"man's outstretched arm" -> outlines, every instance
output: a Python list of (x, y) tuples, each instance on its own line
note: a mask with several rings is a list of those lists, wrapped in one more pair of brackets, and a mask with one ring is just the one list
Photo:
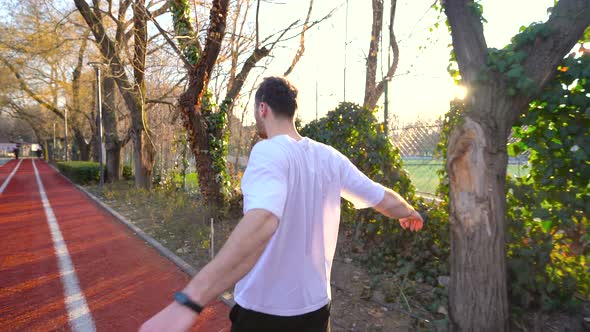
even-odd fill
[(375, 210), (384, 215), (390, 218), (399, 219), (401, 227), (405, 229), (409, 229), (413, 231), (419, 231), (423, 225), (423, 220), (420, 214), (403, 198), (397, 193), (390, 189), (385, 188), (385, 192), (384, 197), (381, 202), (374, 207)]
[[(231, 287), (252, 269), (276, 230), (279, 222), (276, 216), (264, 209), (251, 209), (240, 221), (216, 257), (202, 269), (198, 273), (189, 283), (183, 291), (193, 301), (204, 306), (219, 296), (226, 290)], [(186, 331), (192, 326), (197, 316), (195, 312), (175, 302), (173, 302), (141, 326), (140, 331), (144, 332), (153, 331)]]

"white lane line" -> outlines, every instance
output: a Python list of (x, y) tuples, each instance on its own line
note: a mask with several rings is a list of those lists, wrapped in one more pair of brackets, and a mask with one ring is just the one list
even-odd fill
[(45, 190), (34, 161), (33, 159), (33, 166), (43, 205), (51, 233), (54, 245), (54, 249), (58, 258), (58, 262), (61, 279), (64, 289), (65, 302), (68, 313), (70, 326), (73, 331), (77, 332), (96, 331), (95, 325), (83, 293), (80, 288), (78, 279), (65, 242), (53, 211), (48, 200)]
[(18, 169), (23, 160), (21, 158), (13, 170), (9, 175), (0, 188), (0, 194), (2, 194), (5, 189)]

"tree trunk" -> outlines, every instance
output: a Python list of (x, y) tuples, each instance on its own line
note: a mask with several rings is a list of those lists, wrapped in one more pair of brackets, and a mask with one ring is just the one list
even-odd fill
[(76, 128), (73, 128), (74, 134), (74, 138), (80, 152), (80, 160), (85, 161), (89, 161), (90, 159), (90, 143), (86, 143), (85, 137), (84, 136), (80, 129)]
[(209, 138), (207, 132), (207, 124), (201, 113), (196, 111), (194, 106), (186, 106), (180, 105), (180, 111), (183, 116), (185, 125), (187, 129), (191, 149), (195, 157), (196, 165), (199, 181), (200, 191), (207, 202), (218, 204), (223, 203), (223, 197), (220, 190), (220, 186), (216, 179), (215, 173), (213, 169), (213, 160), (209, 152)]
[(131, 110), (131, 127), (129, 131), (130, 136), (133, 143), (133, 152), (134, 168), (135, 184), (137, 188), (151, 189), (152, 183), (153, 168), (155, 160), (155, 148), (152, 140), (150, 137), (151, 133), (147, 127), (146, 120), (147, 122), (147, 116), (141, 100), (136, 99)]
[(372, 11), (373, 15), (372, 24), (372, 28), (369, 51), (367, 56), (366, 67), (365, 94), (363, 106), (371, 108), (374, 108), (374, 105), (371, 105), (371, 101), (375, 98), (376, 73), (377, 69), (377, 57), (379, 50), (379, 45), (383, 20), (383, 0), (372, 0)]
[(506, 145), (506, 138), (502, 130), (493, 130), (493, 125), (478, 122), (466, 116), (464, 122), (454, 130), (448, 145), (447, 169), (450, 181), (451, 264), (451, 280), (449, 292), (451, 327), (453, 331), (507, 331), (509, 319), (505, 262), (504, 217), (506, 212), (505, 191), (505, 183), (507, 162)]
[(138, 188), (150, 189), (152, 184), (152, 177), (155, 158), (155, 147), (151, 137), (151, 132), (148, 127), (145, 105), (146, 96), (145, 73), (145, 67), (147, 47), (147, 18), (145, 10), (142, 9), (146, 0), (138, 0), (133, 3), (134, 43), (133, 73), (134, 77), (133, 94), (134, 100), (134, 104), (132, 108), (132, 123), (131, 133), (134, 145), (135, 177), (135, 183)]
[(385, 86), (392, 78), (397, 70), (399, 59), (399, 46), (394, 31), (394, 21), (396, 13), (397, 0), (391, 0), (390, 8), (389, 27), (389, 46), (393, 54), (393, 62), (389, 63), (391, 58), (388, 55), (388, 69), (385, 77), (380, 78), (379, 82), (377, 82), (377, 56), (379, 52), (379, 43), (381, 39), (381, 31), (383, 23), (384, 7), (384, 0), (372, 0), (373, 12), (372, 30), (369, 51), (367, 58), (367, 67), (365, 83), (365, 93), (363, 107), (370, 109), (374, 109), (385, 90)]
[(90, 150), (92, 154), (92, 160), (96, 162), (99, 162), (99, 151), (98, 136), (97, 138), (98, 133), (96, 132), (94, 132), (91, 139)]
[(111, 148), (107, 148), (106, 153), (106, 177), (105, 181), (111, 183), (120, 180), (122, 171), (121, 164), (121, 145), (115, 144)]
[(106, 167), (107, 171), (106, 182), (113, 182), (119, 180), (121, 175), (121, 143), (118, 136), (118, 119), (116, 110), (115, 95), (115, 84), (114, 80), (111, 76), (105, 75), (102, 82), (103, 93), (102, 104), (102, 112), (105, 141), (104, 141), (106, 153)]

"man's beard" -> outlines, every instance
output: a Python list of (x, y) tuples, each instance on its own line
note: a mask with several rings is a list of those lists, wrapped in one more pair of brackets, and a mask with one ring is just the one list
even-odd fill
[(258, 131), (258, 136), (262, 139), (267, 139), (268, 137), (267, 133), (266, 132)]
[(261, 123), (256, 123), (256, 127), (258, 136), (262, 139), (267, 139), (268, 137), (267, 133), (264, 127)]

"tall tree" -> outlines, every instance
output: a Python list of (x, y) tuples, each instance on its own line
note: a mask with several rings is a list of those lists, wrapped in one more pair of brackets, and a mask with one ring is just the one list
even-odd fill
[[(141, 0), (123, 0), (119, 2), (117, 17), (111, 12), (112, 4), (109, 0), (108, 16), (115, 19), (116, 29), (114, 39), (107, 34), (107, 26), (103, 20), (103, 12), (99, 6), (101, 1), (94, 1), (93, 9), (83, 0), (74, 0), (75, 5), (91, 30), (100, 53), (108, 65), (109, 72), (115, 81), (131, 115), (131, 125), (129, 132), (133, 145), (135, 183), (137, 187), (150, 189), (155, 155), (155, 149), (147, 123), (145, 77), (146, 49), (148, 40), (147, 29), (147, 16), (144, 9), (145, 1)], [(125, 66), (126, 62), (123, 55), (131, 38), (133, 41), (133, 52), (129, 60), (132, 64), (133, 80), (129, 78)], [(133, 18), (131, 22), (126, 20), (127, 10), (132, 6)], [(111, 145), (114, 149), (119, 149), (123, 141), (113, 141)], [(168, 7), (164, 5), (156, 11), (161, 12)]]
[[(185, 8), (190, 8), (187, 1), (172, 1), (171, 8), (174, 15), (175, 29), (179, 35), (191, 38), (183, 46), (186, 62), (189, 71), (188, 76), (188, 89), (179, 96), (179, 110), (188, 135), (190, 145), (197, 163), (197, 169), (201, 191), (206, 200), (212, 203), (222, 203), (224, 199), (222, 179), (216, 179), (214, 152), (218, 154), (222, 151), (213, 151), (209, 143), (211, 139), (220, 140), (224, 128), (210, 128), (217, 124), (223, 125), (223, 120), (215, 123), (208, 122), (206, 117), (212, 115), (211, 98), (206, 96), (208, 83), (221, 48), (226, 26), (229, 0), (214, 0), (211, 6), (209, 24), (205, 46), (200, 54), (200, 43), (195, 37), (194, 29), (187, 14), (191, 12)], [(219, 111), (218, 119), (222, 120), (226, 114), (220, 112), (227, 112), (227, 108)]]
[(520, 116), (526, 111), (529, 103), (547, 84), (555, 75), (558, 64), (573, 47), (590, 24), (590, 0), (560, 0), (552, 10), (550, 17), (545, 23), (532, 25), (512, 39), (512, 43), (502, 50), (488, 49), (483, 33), (481, 5), (473, 0), (445, 0), (444, 7), (452, 34), (454, 53), (458, 64), (462, 83), (469, 91), (461, 117), (454, 126), (447, 147), (447, 169), (450, 181), (451, 264), (450, 303), (450, 314), (452, 331), (505, 331), (509, 329), (509, 315), (506, 280), (505, 253), (506, 176), (507, 160), (506, 143), (512, 127)]
[[(196, 160), (201, 192), (208, 202), (222, 203), (228, 194), (228, 180), (225, 159), (227, 144), (224, 140), (225, 130), (228, 115), (244, 84), (249, 74), (259, 61), (269, 55), (276, 44), (281, 41), (287, 32), (297, 25), (297, 20), (274, 35), (269, 36), (260, 41), (257, 28), (255, 34), (256, 42), (238, 72), (238, 56), (248, 52), (240, 51), (240, 41), (247, 38), (241, 34), (242, 30), (237, 21), (232, 22), (232, 32), (240, 31), (240, 35), (231, 34), (229, 40), (230, 50), (228, 58), (231, 62), (226, 93), (218, 109), (212, 109), (213, 101), (208, 89), (208, 84), (212, 77), (214, 66), (221, 65), (218, 58), (221, 51), (228, 18), (229, 1), (213, 1), (210, 12), (210, 22), (204, 47), (202, 47), (190, 18), (190, 3), (185, 0), (175, 0), (170, 2), (170, 9), (173, 14), (175, 29), (180, 45), (180, 50), (175, 46), (188, 71), (189, 84), (187, 90), (178, 98), (179, 112), (182, 116), (184, 125), (188, 133), (189, 142)], [(242, 17), (239, 12), (234, 12), (233, 18), (246, 17), (251, 1), (245, 1), (242, 5), (240, 1), (233, 10), (246, 12)], [(308, 25), (307, 19), (304, 31), (332, 15), (333, 11), (323, 18)], [(256, 1), (256, 25), (258, 28), (258, 17), (260, 1)]]
[(371, 37), (369, 51), (367, 58), (365, 86), (365, 93), (363, 106), (372, 109), (376, 106), (378, 101), (384, 92), (385, 86), (395, 74), (399, 61), (399, 47), (394, 32), (394, 22), (397, 4), (397, 0), (391, 0), (388, 32), (389, 30), (389, 46), (393, 54), (393, 62), (389, 64), (386, 75), (377, 82), (377, 64), (381, 34), (383, 27), (384, 5), (384, 0), (372, 0), (372, 14), (373, 12)]
[[(73, 113), (77, 115), (84, 114), (81, 104), (81, 79), (87, 45), (88, 36), (90, 31), (86, 30), (83, 34), (80, 48), (78, 52), (77, 62), (72, 74), (72, 82), (71, 86), (72, 92), (72, 106), (71, 106)], [(90, 160), (91, 141), (87, 142), (81, 130), (77, 128), (74, 128), (74, 137), (80, 152), (80, 159), (84, 161)], [(92, 123), (91, 116), (88, 122)]]

